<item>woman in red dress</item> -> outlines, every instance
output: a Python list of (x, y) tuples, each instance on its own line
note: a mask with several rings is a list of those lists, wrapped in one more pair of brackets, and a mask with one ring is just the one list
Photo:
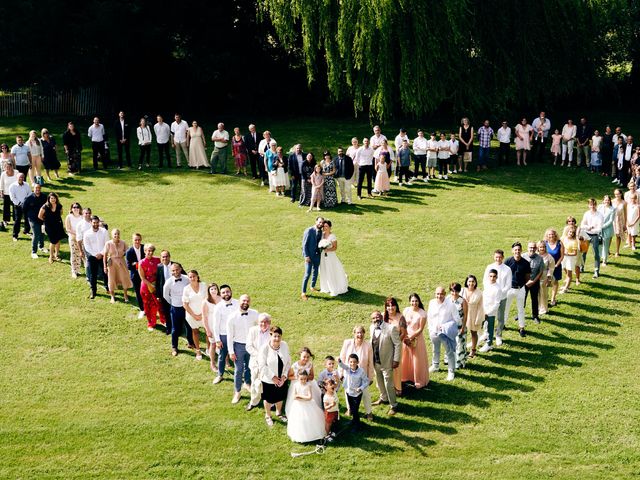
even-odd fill
[(158, 266), (161, 260), (157, 257), (154, 257), (155, 247), (153, 244), (147, 244), (144, 249), (145, 257), (138, 265), (138, 270), (142, 283), (140, 289), (140, 293), (143, 301), (144, 311), (146, 315), (148, 324), (148, 330), (153, 332), (157, 320), (157, 316), (160, 315), (160, 322), (165, 325), (165, 320), (163, 316), (163, 312), (159, 302), (156, 296), (155, 287), (156, 277)]
[(232, 138), (232, 150), (237, 170), (236, 175), (240, 175), (241, 171), (244, 176), (247, 176), (246, 169), (246, 163), (248, 151), (244, 143), (243, 137), (241, 136), (239, 127), (234, 127), (234, 135)]

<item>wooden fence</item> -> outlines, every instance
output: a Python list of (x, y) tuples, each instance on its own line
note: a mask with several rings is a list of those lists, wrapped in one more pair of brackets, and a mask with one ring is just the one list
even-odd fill
[(76, 90), (66, 90), (62, 91), (33, 87), (24, 90), (11, 92), (0, 91), (0, 117), (8, 117), (38, 114), (85, 116), (91, 116), (105, 112), (108, 107), (109, 103), (102, 90), (97, 87), (80, 88)]

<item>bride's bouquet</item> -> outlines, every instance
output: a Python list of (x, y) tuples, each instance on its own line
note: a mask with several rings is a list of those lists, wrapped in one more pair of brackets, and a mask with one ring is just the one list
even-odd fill
[(325, 257), (327, 255), (326, 250), (328, 248), (332, 246), (332, 242), (327, 239), (323, 239), (319, 242), (318, 247), (320, 250), (320, 251), (325, 253)]

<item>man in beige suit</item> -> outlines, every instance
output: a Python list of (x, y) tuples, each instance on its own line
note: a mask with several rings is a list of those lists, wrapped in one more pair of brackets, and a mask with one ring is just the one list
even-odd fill
[(390, 408), (387, 415), (396, 415), (397, 405), (395, 390), (393, 380), (393, 369), (399, 366), (401, 355), (400, 341), (398, 329), (390, 324), (383, 322), (383, 317), (380, 311), (374, 311), (371, 316), (370, 338), (373, 352), (374, 365), (377, 386), (380, 392), (380, 398), (372, 405), (378, 405), (389, 402)]
[(258, 325), (253, 326), (249, 329), (247, 337), (246, 350), (250, 355), (249, 366), (251, 374), (251, 398), (248, 405), (245, 407), (248, 412), (259, 405), (262, 392), (262, 384), (259, 378), (258, 351), (269, 342), (271, 321), (271, 316), (266, 313), (261, 313), (258, 318)]

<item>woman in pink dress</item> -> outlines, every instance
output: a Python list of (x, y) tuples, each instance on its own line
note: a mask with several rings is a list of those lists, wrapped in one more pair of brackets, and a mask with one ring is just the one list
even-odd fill
[(533, 128), (528, 123), (526, 118), (522, 118), (521, 123), (516, 126), (515, 132), (516, 136), (515, 141), (517, 160), (517, 165), (520, 166), (521, 162), (526, 166), (527, 153), (531, 148), (531, 141), (533, 133)]
[[(404, 345), (404, 341), (407, 336), (407, 323), (405, 318), (400, 311), (397, 300), (393, 297), (388, 297), (385, 301), (384, 321), (394, 326), (398, 329), (400, 341), (401, 341), (400, 347), (402, 352)], [(394, 386), (397, 396), (402, 396), (402, 354), (401, 357), (401, 361), (398, 367), (394, 369), (393, 374)]]
[(109, 293), (111, 297), (111, 303), (115, 303), (115, 291), (119, 284), (123, 289), (124, 302), (128, 302), (128, 289), (134, 287), (124, 260), (124, 256), (127, 249), (126, 243), (120, 239), (120, 231), (117, 229), (112, 229), (112, 239), (106, 242), (103, 252), (103, 257), (104, 271), (108, 276), (108, 283)]
[(160, 315), (160, 321), (164, 326), (165, 322), (158, 298), (156, 296), (155, 286), (157, 271), (160, 260), (158, 257), (154, 257), (155, 247), (153, 244), (146, 244), (144, 250), (145, 254), (145, 258), (140, 261), (138, 265), (138, 271), (141, 281), (140, 294), (142, 298), (144, 309), (148, 324), (147, 327), (149, 331), (153, 331), (156, 324), (158, 315)]
[(232, 150), (235, 161), (236, 168), (237, 170), (236, 175), (240, 175), (241, 173), (245, 176), (247, 175), (246, 170), (246, 161), (248, 153), (242, 136), (238, 127), (234, 127), (234, 135), (232, 138)]
[(412, 293), (409, 298), (411, 306), (404, 308), (403, 314), (407, 323), (407, 335), (404, 341), (404, 345), (402, 357), (402, 382), (412, 382), (417, 390), (424, 387), (429, 383), (428, 362), (427, 350), (423, 332), (426, 325), (427, 315), (418, 293)]

